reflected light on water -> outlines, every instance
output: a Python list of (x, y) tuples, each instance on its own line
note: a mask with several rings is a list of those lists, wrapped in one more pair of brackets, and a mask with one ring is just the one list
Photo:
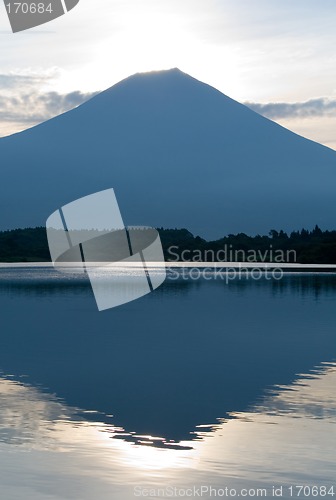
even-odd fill
[(314, 470), (316, 483), (318, 476), (328, 476), (328, 469), (332, 467), (336, 442), (336, 395), (334, 389), (336, 385), (336, 364), (327, 363), (306, 376), (301, 376), (290, 386), (274, 388), (259, 405), (244, 413), (231, 414), (232, 419), (220, 422), (209, 432), (207, 424), (201, 424), (191, 438), (199, 438), (179, 443), (182, 449), (168, 449), (150, 445), (164, 439), (154, 436), (135, 435), (140, 445), (127, 441), (128, 435), (123, 429), (97, 422), (89, 422), (81, 417), (77, 409), (68, 407), (55, 397), (28, 385), (5, 377), (0, 379), (1, 430), (0, 435), (1, 442), (10, 445), (12, 449), (55, 452), (59, 455), (73, 453), (77, 456), (78, 470), (83, 467), (96, 477), (103, 475), (106, 480), (121, 484), (139, 481), (148, 480), (151, 484), (161, 480), (188, 483), (188, 471), (192, 473), (195, 482), (201, 481), (204, 476), (215, 481), (245, 479), (255, 480), (258, 476), (266, 483), (270, 477), (278, 477), (280, 482), (294, 480), (290, 475), (309, 478), (308, 470)]
[(96, 312), (87, 278), (69, 281), (69, 276), (52, 270), (16, 272), (5, 269), (0, 272), (0, 293), (2, 301), (1, 366), (5, 373), (28, 374), (24, 379), (6, 375), (0, 377), (0, 472), (1, 498), (30, 500), (109, 499), (128, 500), (134, 497), (134, 486), (153, 487), (212, 485), (216, 487), (269, 487), (275, 484), (328, 484), (335, 478), (336, 418), (336, 364), (329, 362), (318, 365), (321, 360), (335, 360), (335, 302), (336, 280), (334, 276), (288, 276), (278, 283), (231, 282), (229, 287), (219, 282), (167, 281), (163, 287), (143, 299), (103, 315)]

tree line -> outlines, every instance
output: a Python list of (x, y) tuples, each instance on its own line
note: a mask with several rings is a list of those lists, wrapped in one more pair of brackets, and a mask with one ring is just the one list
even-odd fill
[[(336, 264), (336, 230), (329, 230), (323, 231), (316, 225), (313, 230), (303, 229), (289, 233), (272, 229), (268, 235), (260, 235), (250, 236), (244, 233), (230, 234), (214, 241), (208, 241), (198, 236), (194, 236), (188, 229), (170, 229), (158, 228), (164, 251), (166, 261), (186, 260), (185, 256), (198, 256), (197, 260), (212, 261), (212, 256), (216, 255), (226, 249), (228, 257), (233, 256), (235, 251), (241, 256), (253, 251), (261, 258), (257, 260), (270, 262), (276, 251), (281, 251), (288, 255), (295, 256), (296, 263), (329, 264)], [(44, 227), (9, 230), (0, 232), (0, 262), (47, 262), (51, 260), (49, 252), (46, 231)], [(229, 258), (225, 260), (233, 260)]]

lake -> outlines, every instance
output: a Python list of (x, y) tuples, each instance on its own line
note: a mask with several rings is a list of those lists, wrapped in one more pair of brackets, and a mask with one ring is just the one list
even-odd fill
[(99, 313), (87, 278), (36, 266), (0, 269), (1, 335), (0, 379), (0, 463), (1, 499), (79, 499), (190, 498), (234, 497), (333, 498), (336, 492), (336, 274), (285, 274), (282, 279), (251, 279), (247, 276), (227, 283), (210, 273), (194, 280), (189, 271), (177, 277), (176, 270), (169, 272), (164, 285), (142, 299)]

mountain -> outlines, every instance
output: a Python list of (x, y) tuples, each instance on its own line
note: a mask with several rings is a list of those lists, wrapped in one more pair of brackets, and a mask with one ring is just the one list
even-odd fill
[(231, 232), (265, 233), (273, 227), (288, 230), (317, 225), (324, 229), (335, 228), (336, 152), (297, 135), (261, 116), (218, 91), (176, 69), (165, 71), (134, 75), (108, 89), (77, 108), (21, 133), (0, 139), (0, 212), (0, 229), (42, 225), (55, 209), (82, 196), (110, 187), (114, 188), (126, 224), (160, 227), (186, 227), (194, 233), (209, 238), (218, 238)]

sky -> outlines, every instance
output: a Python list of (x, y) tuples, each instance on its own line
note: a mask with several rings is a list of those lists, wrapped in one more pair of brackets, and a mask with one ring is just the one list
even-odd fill
[(0, 3), (0, 136), (8, 135), (32, 126), (80, 104), (92, 96), (134, 73), (177, 67), (188, 74), (213, 86), (232, 98), (248, 105), (261, 114), (302, 135), (336, 149), (336, 0), (295, 0), (203, 0), (98, 0), (80, 0), (79, 4), (67, 14), (45, 25), (16, 34), (11, 32), (4, 4)]

